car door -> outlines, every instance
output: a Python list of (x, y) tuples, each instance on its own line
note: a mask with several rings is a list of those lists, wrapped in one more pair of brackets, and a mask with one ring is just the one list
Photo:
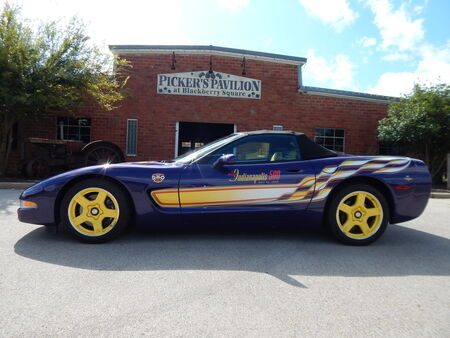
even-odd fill
[[(179, 197), (182, 215), (209, 214), (215, 214), (219, 213), (241, 217), (256, 214), (275, 216), (274, 211), (279, 211), (276, 217), (282, 216), (298, 215), (307, 208), (313, 192), (315, 180), (314, 170), (308, 165), (308, 161), (302, 161), (296, 138), (293, 134), (261, 134), (247, 136), (224, 146), (196, 162), (187, 165), (181, 175), (179, 189)], [(234, 159), (233, 163), (227, 163), (218, 166), (214, 165), (221, 156), (228, 154), (233, 155)]]

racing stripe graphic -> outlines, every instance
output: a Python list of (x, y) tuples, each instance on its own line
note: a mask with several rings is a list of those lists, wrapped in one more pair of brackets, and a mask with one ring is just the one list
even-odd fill
[(323, 169), (318, 176), (318, 181), (326, 181), (320, 184), (316, 183), (316, 189), (311, 202), (316, 202), (324, 200), (332, 190), (331, 185), (335, 185), (344, 179), (359, 173), (370, 173), (374, 174), (393, 173), (401, 171), (408, 167), (412, 161), (408, 158), (384, 157), (382, 158), (376, 158), (368, 160), (354, 161), (345, 161), (339, 165), (336, 171), (332, 174), (326, 174)]
[(399, 172), (409, 166), (411, 159), (391, 157), (387, 158), (376, 158), (364, 160), (347, 160), (336, 166), (325, 166), (315, 179), (314, 175), (306, 177), (297, 184), (271, 184), (223, 186), (188, 188), (153, 190), (150, 195), (159, 206), (168, 208), (214, 206), (252, 205), (290, 203), (305, 203), (322, 201), (328, 196), (334, 186), (344, 179), (359, 173), (366, 173), (379, 174)]

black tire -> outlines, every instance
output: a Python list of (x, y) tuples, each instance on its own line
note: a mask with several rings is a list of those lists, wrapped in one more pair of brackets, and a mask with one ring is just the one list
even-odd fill
[(365, 184), (349, 184), (339, 190), (331, 196), (332, 199), (327, 210), (326, 221), (326, 225), (329, 231), (336, 239), (345, 244), (358, 246), (370, 244), (378, 239), (385, 231), (389, 221), (389, 207), (386, 199), (380, 191), (371, 185)]
[(79, 182), (72, 186), (63, 197), (60, 207), (60, 216), (63, 227), (75, 238), (86, 243), (103, 243), (116, 238), (126, 229), (132, 217), (132, 209), (126, 194), (118, 185), (107, 180), (90, 178)]

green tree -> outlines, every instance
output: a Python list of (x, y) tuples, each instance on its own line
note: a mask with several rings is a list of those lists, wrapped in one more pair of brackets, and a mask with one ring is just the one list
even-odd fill
[(126, 73), (129, 64), (124, 60), (102, 53), (98, 47), (90, 43), (89, 38), (85, 33), (85, 26), (74, 17), (67, 26), (61, 27), (54, 22), (40, 25), (34, 32), (28, 22), (20, 18), (20, 9), (6, 4), (0, 14), (0, 175), (5, 173), (11, 148), (12, 130), (14, 124), (25, 118), (35, 118), (44, 112), (54, 111), (75, 112), (88, 102), (94, 100), (102, 108), (108, 110), (115, 108), (115, 104), (124, 97), (124, 86), (127, 80)]
[(439, 182), (442, 178), (442, 173), (445, 167), (446, 155), (450, 150), (450, 86), (447, 84), (441, 84), (429, 86), (422, 85), (422, 86), (416, 84), (411, 93), (398, 101), (390, 105), (388, 117), (383, 119), (379, 122), (378, 135), (380, 141), (403, 146), (405, 150), (413, 154), (422, 158), (428, 166), (435, 182)]

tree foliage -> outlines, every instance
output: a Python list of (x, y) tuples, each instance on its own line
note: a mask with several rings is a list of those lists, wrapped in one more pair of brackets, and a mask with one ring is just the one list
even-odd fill
[(442, 171), (445, 167), (446, 154), (450, 152), (450, 86), (447, 84), (437, 84), (439, 85), (427, 86), (415, 85), (411, 94), (390, 105), (388, 117), (380, 121), (378, 129), (378, 136), (380, 141), (403, 146), (408, 151), (425, 160), (436, 182), (442, 177)]
[(44, 24), (34, 31), (28, 23), (20, 17), (20, 9), (6, 4), (0, 14), (0, 163), (0, 175), (5, 171), (11, 146), (12, 126), (21, 119), (35, 117), (44, 112), (53, 111), (75, 112), (90, 100), (97, 102), (102, 109), (111, 110), (124, 96), (123, 88), (127, 81), (126, 70), (129, 65), (126, 61), (102, 53), (98, 47), (90, 43), (83, 23), (74, 18), (68, 25), (61, 27), (55, 22)]

